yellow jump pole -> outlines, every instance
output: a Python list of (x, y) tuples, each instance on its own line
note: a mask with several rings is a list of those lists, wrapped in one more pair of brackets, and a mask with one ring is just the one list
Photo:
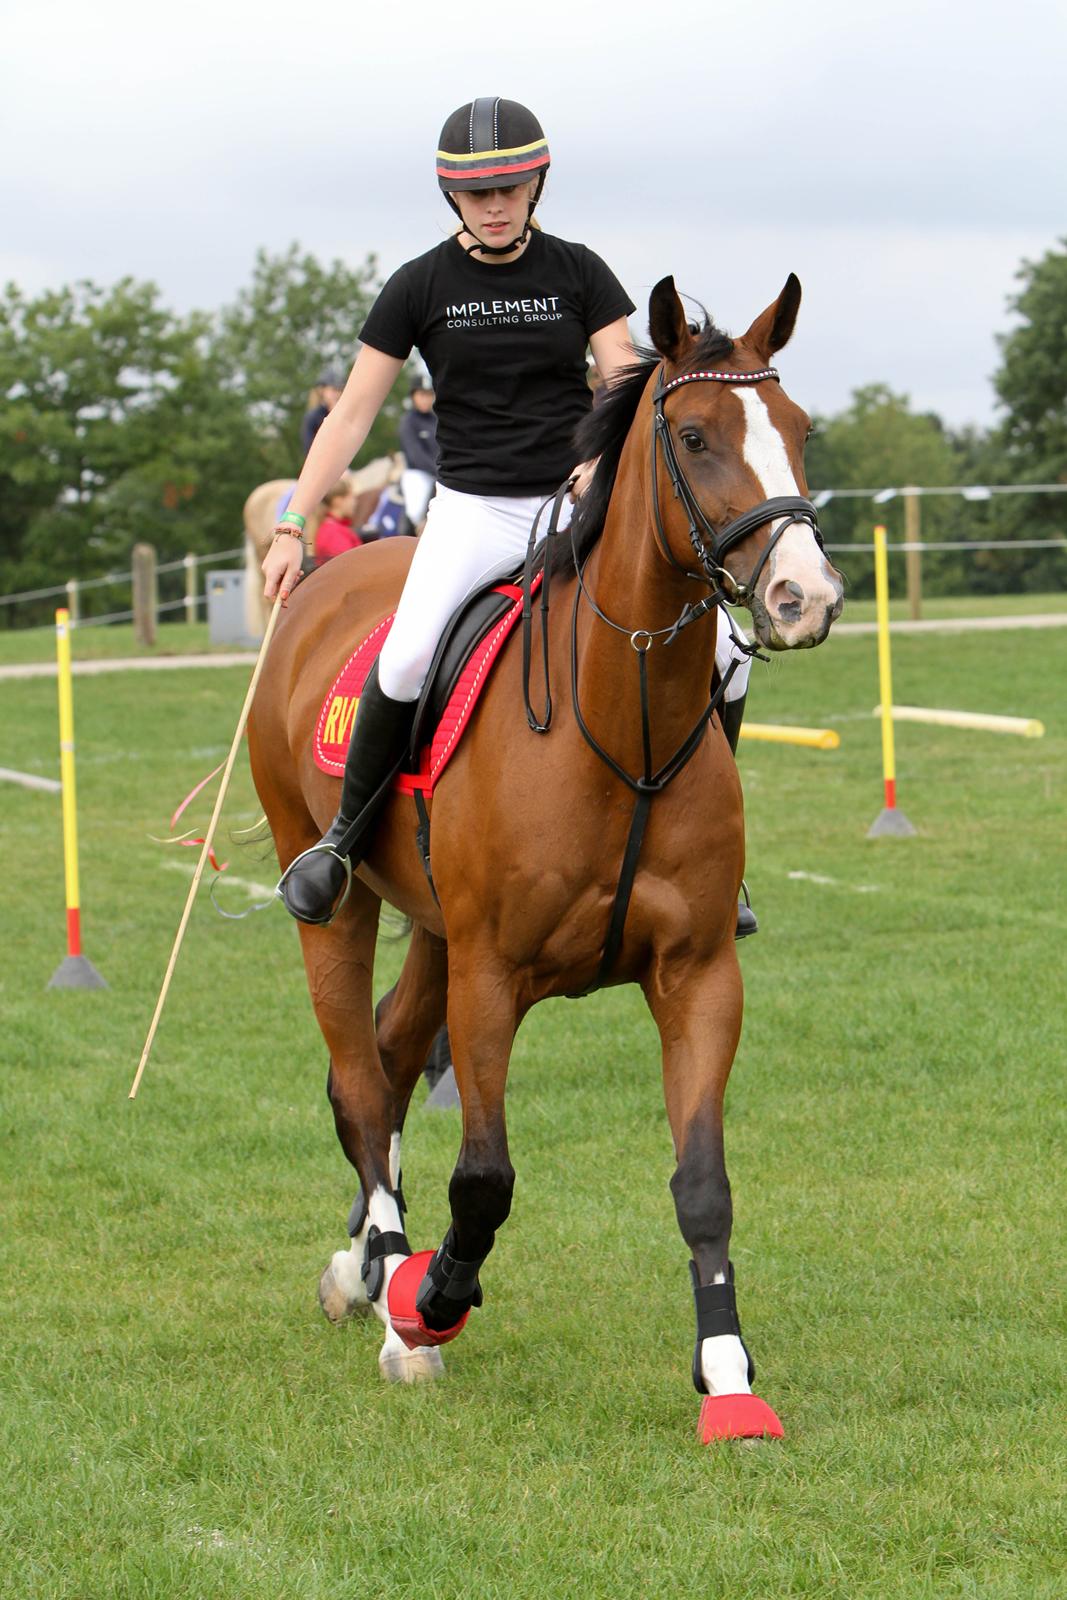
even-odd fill
[(834, 730), (785, 725), (751, 723), (742, 725), (740, 732), (741, 738), (764, 742), (781, 743), (825, 750), (837, 749), (840, 745), (840, 735)]
[(108, 986), (90, 961), (82, 954), (81, 945), (74, 732), (69, 610), (60, 608), (55, 614), (57, 646), (57, 669), (60, 739), (60, 751), (67, 935), (67, 956), (49, 981), (49, 988), (99, 988)]
[[(1045, 735), (1045, 726), (1039, 719), (921, 707), (894, 705), (891, 710), (893, 721), (905, 721), (970, 730), (1022, 736), (1028, 738), (1039, 738)], [(877, 706), (872, 714), (878, 716), (883, 715), (882, 706)]]
[(889, 600), (886, 528), (878, 524), (874, 529), (875, 577), (879, 675), (880, 685), (882, 749), (885, 806), (868, 830), (867, 837), (915, 835), (916, 830), (896, 805), (896, 785), (889, 622)]

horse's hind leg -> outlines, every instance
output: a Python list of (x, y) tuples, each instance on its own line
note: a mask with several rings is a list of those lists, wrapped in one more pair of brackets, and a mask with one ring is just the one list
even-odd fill
[(665, 1099), (678, 1162), (671, 1183), (680, 1230), (692, 1253), (697, 1332), (692, 1380), (706, 1398), (700, 1415), (703, 1439), (781, 1434), (781, 1426), (771, 1409), (751, 1393), (752, 1366), (741, 1335), (729, 1257), (732, 1203), (723, 1146), (723, 1097), (740, 1034), (742, 1005), (741, 977), (731, 942), (709, 964), (684, 971), (656, 970), (643, 987), (662, 1040)]
[[(377, 1048), (382, 1067), (392, 1089), (394, 1106), (390, 1146), (390, 1178), (403, 1214), (400, 1161), (401, 1136), (410, 1100), (429, 1046), (445, 1014), (447, 998), (447, 947), (444, 941), (416, 925), (398, 982), (379, 1002), (375, 1012)], [(327, 1317), (336, 1321), (370, 1307), (362, 1274), (371, 1223), (363, 1190), (359, 1188), (351, 1209), (348, 1229), (352, 1242), (349, 1252), (337, 1252), (324, 1273), (320, 1287), (320, 1300)]]
[(386, 1302), (389, 1280), (408, 1253), (390, 1160), (397, 1101), (377, 1049), (372, 1002), (372, 979), (380, 900), (357, 878), (346, 906), (329, 927), (301, 926), (300, 934), (314, 1010), (330, 1051), (328, 1090), (341, 1147), (358, 1173), (362, 1193), (366, 1198), (366, 1219), (351, 1250), (336, 1253), (319, 1288), (324, 1307), (331, 1316), (353, 1309), (365, 1295), (361, 1274), (362, 1257), (372, 1228), (385, 1244), (397, 1243), (397, 1249), (380, 1252), (373, 1265), (376, 1282), (370, 1294), (374, 1310), (385, 1325), (386, 1339), (378, 1360), (385, 1376), (409, 1380), (437, 1375), (442, 1369), (438, 1352), (409, 1351), (389, 1325)]
[(400, 1134), (412, 1093), (446, 1016), (448, 983), (447, 946), (444, 940), (416, 925), (413, 929), (408, 952), (398, 982), (379, 1003), (376, 1014), (378, 1046), (384, 1069), (392, 1085), (397, 1104), (396, 1135)]

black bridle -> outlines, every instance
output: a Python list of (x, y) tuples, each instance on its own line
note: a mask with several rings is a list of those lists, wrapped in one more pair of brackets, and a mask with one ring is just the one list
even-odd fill
[[(824, 548), (814, 503), (801, 496), (779, 496), (762, 501), (717, 531), (705, 514), (681, 468), (663, 406), (667, 395), (684, 385), (695, 381), (753, 385), (766, 381), (780, 382), (779, 372), (773, 366), (749, 372), (694, 371), (664, 383), (663, 367), (653, 395), (652, 492), (654, 527), (661, 550), (670, 564), (687, 576), (705, 581), (716, 587), (724, 585), (731, 603), (749, 604), (763, 568), (786, 529), (800, 522), (808, 525), (820, 549)], [(688, 517), (690, 542), (702, 570), (697, 574), (677, 560), (666, 538), (659, 504), (657, 441), (675, 497), (680, 501)], [(728, 553), (759, 527), (782, 518), (761, 553), (747, 581), (741, 583), (724, 567)]]
[[(572, 997), (590, 993), (608, 980), (619, 951), (651, 800), (682, 771), (701, 744), (707, 726), (720, 704), (738, 663), (735, 659), (709, 693), (709, 703), (675, 753), (658, 769), (653, 768), (647, 665), (647, 654), (655, 642), (672, 643), (682, 629), (719, 605), (739, 650), (754, 656), (759, 648), (738, 637), (725, 604), (750, 603), (764, 565), (788, 526), (805, 523), (823, 549), (815, 505), (803, 496), (780, 496), (764, 500), (718, 530), (709, 522), (680, 466), (663, 407), (666, 396), (688, 382), (711, 381), (733, 385), (780, 381), (776, 368), (748, 372), (696, 371), (664, 383), (662, 366), (653, 397), (654, 413), (651, 478), (654, 532), (666, 560), (685, 576), (708, 584), (712, 592), (696, 604), (687, 603), (672, 626), (654, 630), (627, 627), (613, 620), (600, 607), (586, 585), (571, 526), (571, 542), (577, 579), (571, 623), (571, 676), (573, 709), (579, 730), (597, 755), (635, 795), (635, 804), (600, 965), (590, 986)], [(583, 598), (597, 617), (615, 631), (628, 635), (637, 658), (642, 724), (644, 772), (638, 778), (627, 772), (597, 741), (586, 723), (579, 705), (577, 631), (579, 605)], [(548, 733), (551, 724), (552, 706), (548, 674), (548, 596), (552, 550), (563, 500), (574, 481), (569, 479), (539, 510), (531, 534), (525, 571), (523, 619), (524, 653), (523, 676), (527, 719), (533, 732)], [(529, 693), (532, 576), (534, 543), (542, 512), (553, 504), (544, 548), (541, 612), (546, 708), (543, 721), (534, 714)], [(657, 440), (675, 497), (687, 512), (690, 541), (701, 571), (693, 571), (677, 560), (668, 543), (659, 504)], [(746, 582), (740, 582), (724, 567), (725, 556), (757, 529), (780, 518)]]

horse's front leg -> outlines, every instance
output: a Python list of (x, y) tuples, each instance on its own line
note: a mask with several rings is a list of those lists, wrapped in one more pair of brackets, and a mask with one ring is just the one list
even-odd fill
[(391, 1326), (386, 1305), (390, 1279), (410, 1256), (399, 1197), (398, 1094), (384, 1068), (377, 1045), (371, 993), (374, 947), (380, 906), (376, 896), (356, 878), (348, 903), (330, 927), (301, 926), (300, 935), (313, 1005), (330, 1053), (328, 1091), (340, 1144), (360, 1177), (360, 1214), (349, 1219), (350, 1249), (335, 1252), (320, 1281), (320, 1304), (334, 1322), (369, 1304), (386, 1329), (378, 1364), (384, 1378), (408, 1382), (439, 1376), (443, 1369), (438, 1351), (412, 1351)]
[(483, 1303), (479, 1273), (492, 1248), (496, 1232), (509, 1215), (515, 1177), (508, 1153), (504, 1107), (504, 1093), (510, 1054), (519, 1018), (514, 988), (510, 981), (479, 959), (450, 950), (451, 977), (448, 1004), (448, 1024), (454, 1064), (463, 1110), (462, 1143), (449, 1188), (452, 1222), (438, 1251), (426, 1253), (393, 1281), (389, 1305), (393, 1325), (412, 1346), (443, 1344), (461, 1332), (471, 1309)]
[(702, 1439), (780, 1435), (782, 1427), (771, 1409), (750, 1392), (755, 1370), (741, 1336), (729, 1249), (732, 1221), (732, 1202), (724, 1155), (723, 1106), (726, 1085), (740, 1035), (742, 1012), (742, 982), (732, 942), (705, 966), (672, 970), (664, 965), (653, 970), (644, 987), (662, 1042), (665, 1100), (678, 1161), (671, 1182), (679, 1227), (693, 1257), (691, 1269), (697, 1328), (692, 1380), (705, 1398), (701, 1413)]
[[(378, 1057), (393, 1094), (393, 1123), (389, 1151), (390, 1180), (402, 1220), (405, 1212), (401, 1178), (401, 1140), (409, 1103), (431, 1044), (445, 1016), (447, 992), (447, 949), (443, 941), (417, 925), (412, 930), (408, 952), (397, 984), (380, 1000), (374, 1014)], [(361, 1187), (357, 1192), (349, 1215), (348, 1230), (352, 1242), (348, 1252), (336, 1252), (320, 1283), (320, 1301), (329, 1319), (339, 1321), (355, 1312), (371, 1310), (367, 1289), (367, 1254), (372, 1224), (367, 1199)]]

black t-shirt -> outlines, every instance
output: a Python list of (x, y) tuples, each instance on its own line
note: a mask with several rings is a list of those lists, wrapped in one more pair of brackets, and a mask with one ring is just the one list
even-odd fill
[(401, 267), (385, 284), (360, 333), (361, 342), (402, 361), (417, 347), (433, 379), (438, 426), (439, 480), (450, 488), (474, 494), (516, 496), (548, 493), (569, 475), (575, 464), (572, 438), (576, 425), (591, 406), (585, 356), (589, 337), (636, 308), (602, 259), (586, 248), (533, 230), (521, 258), (492, 265), (472, 259), (454, 237)]

